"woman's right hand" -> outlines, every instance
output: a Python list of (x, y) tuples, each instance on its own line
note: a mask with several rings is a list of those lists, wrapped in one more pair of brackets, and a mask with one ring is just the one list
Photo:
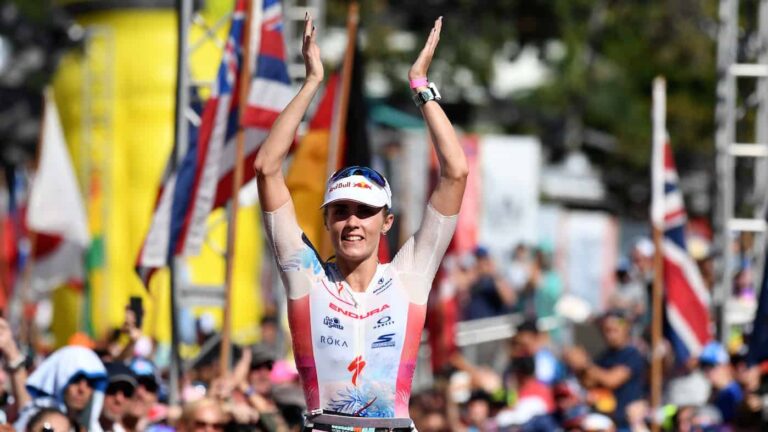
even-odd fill
[(321, 83), (324, 77), (324, 71), (319, 48), (316, 42), (316, 30), (313, 24), (312, 18), (307, 11), (305, 18), (305, 26), (303, 36), (302, 54), (304, 59), (306, 71), (306, 81), (309, 82)]

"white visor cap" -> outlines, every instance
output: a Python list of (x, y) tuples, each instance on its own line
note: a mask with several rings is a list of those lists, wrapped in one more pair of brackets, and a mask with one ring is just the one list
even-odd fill
[(391, 191), (388, 183), (383, 187), (364, 176), (360, 175), (353, 175), (347, 177), (341, 178), (327, 184), (324, 196), (322, 208), (335, 201), (348, 200), (353, 201), (373, 207), (377, 208), (386, 206), (392, 208), (391, 195)]

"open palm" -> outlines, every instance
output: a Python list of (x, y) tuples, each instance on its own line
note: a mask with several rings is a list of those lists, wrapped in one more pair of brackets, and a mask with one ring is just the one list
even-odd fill
[(307, 13), (305, 17), (305, 26), (303, 36), (302, 54), (304, 59), (306, 72), (306, 80), (321, 82), (324, 76), (324, 71), (319, 48), (316, 42), (316, 30), (313, 24), (312, 17)]
[(442, 17), (439, 17), (435, 22), (426, 42), (418, 57), (409, 71), (409, 80), (426, 77), (430, 65), (439, 41), (442, 24)]

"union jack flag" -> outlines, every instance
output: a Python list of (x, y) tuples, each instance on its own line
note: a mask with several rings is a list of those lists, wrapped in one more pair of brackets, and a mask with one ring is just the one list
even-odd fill
[(687, 252), (685, 231), (687, 216), (673, 155), (664, 123), (665, 97), (663, 87), (654, 89), (654, 141), (652, 175), (653, 188), (652, 205), (652, 220), (655, 227), (663, 231), (662, 251), (663, 257), (663, 274), (665, 301), (665, 335), (674, 349), (677, 363), (683, 363), (689, 358), (698, 356), (701, 350), (712, 338), (709, 313), (710, 296), (701, 276), (697, 265)]
[(205, 105), (199, 130), (191, 128), (189, 149), (182, 162), (176, 170), (167, 169), (157, 199), (150, 229), (138, 257), (136, 269), (145, 286), (157, 268), (165, 266), (173, 256), (193, 256), (198, 254), (205, 235), (205, 221), (212, 209), (223, 205), (233, 197), (232, 185), (235, 163), (235, 141), (239, 126), (245, 127), (244, 183), (254, 177), (252, 165), (259, 147), (268, 134), (274, 120), (291, 99), (293, 92), (285, 61), (280, 0), (264, 0), (259, 14), (254, 14), (253, 21), (260, 23), (251, 40), (258, 40), (259, 51), (251, 57), (255, 59), (245, 114), (240, 118), (239, 97), (240, 77), (243, 64), (246, 30), (246, 0), (237, 0), (232, 17), (231, 25), (212, 95)]

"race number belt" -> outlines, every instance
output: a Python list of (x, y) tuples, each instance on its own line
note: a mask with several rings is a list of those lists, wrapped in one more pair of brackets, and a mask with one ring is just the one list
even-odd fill
[(410, 432), (413, 428), (413, 423), (411, 419), (407, 418), (383, 418), (361, 417), (324, 413), (311, 413), (306, 416), (306, 427), (321, 431), (332, 432), (383, 432), (387, 431), (398, 432)]

